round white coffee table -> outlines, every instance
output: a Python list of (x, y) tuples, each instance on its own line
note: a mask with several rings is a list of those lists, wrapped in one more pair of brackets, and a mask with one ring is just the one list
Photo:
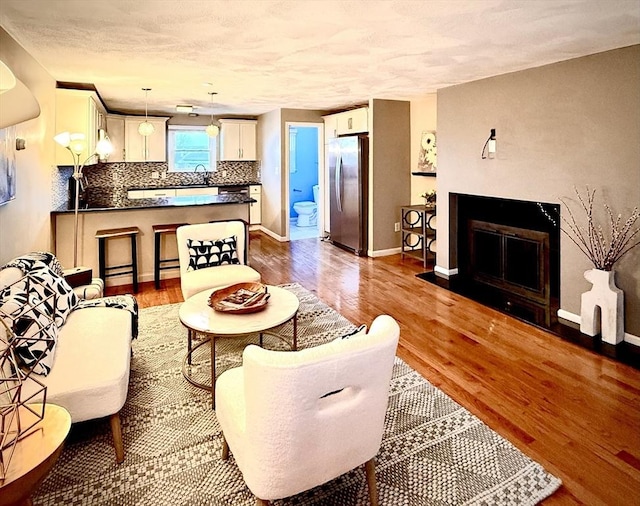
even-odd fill
[[(188, 329), (188, 349), (183, 364), (183, 375), (190, 383), (199, 388), (211, 391), (212, 399), (212, 408), (215, 409), (216, 351), (216, 340), (220, 338), (244, 335), (254, 333), (260, 333), (260, 345), (262, 345), (263, 333), (293, 319), (293, 340), (290, 348), (295, 351), (297, 347), (297, 313), (299, 306), (299, 301), (295, 294), (285, 289), (275, 286), (267, 285), (267, 290), (270, 295), (269, 301), (264, 310), (255, 313), (243, 314), (233, 314), (216, 311), (208, 305), (209, 297), (214, 290), (210, 289), (198, 293), (187, 299), (181, 306), (179, 310), (179, 316), (181, 323)], [(191, 359), (194, 352), (208, 341), (211, 345), (211, 384), (206, 384), (195, 380), (190, 374)], [(209, 338), (193, 347), (193, 339), (196, 333), (203, 334)]]

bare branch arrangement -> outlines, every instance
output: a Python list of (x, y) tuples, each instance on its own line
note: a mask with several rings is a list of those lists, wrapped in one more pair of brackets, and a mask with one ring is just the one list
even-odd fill
[(579, 226), (575, 216), (571, 208), (564, 199), (560, 199), (568, 213), (569, 217), (561, 216), (563, 224), (561, 229), (587, 257), (593, 264), (596, 269), (611, 271), (615, 263), (619, 261), (629, 251), (640, 244), (640, 226), (634, 226), (640, 217), (638, 207), (634, 208), (628, 219), (623, 223), (621, 214), (615, 215), (609, 206), (605, 202), (604, 207), (608, 216), (609, 226), (609, 233), (605, 235), (602, 225), (596, 223), (594, 215), (594, 199), (596, 191), (586, 188), (586, 196), (582, 196), (578, 189), (574, 187), (579, 203), (587, 218), (586, 228)]

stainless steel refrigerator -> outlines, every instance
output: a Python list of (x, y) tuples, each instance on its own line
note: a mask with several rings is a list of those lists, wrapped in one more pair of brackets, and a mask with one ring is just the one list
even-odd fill
[(353, 252), (361, 256), (366, 256), (367, 246), (367, 213), (368, 136), (363, 135), (334, 138), (329, 145), (329, 184), (330, 206), (330, 238), (333, 244)]

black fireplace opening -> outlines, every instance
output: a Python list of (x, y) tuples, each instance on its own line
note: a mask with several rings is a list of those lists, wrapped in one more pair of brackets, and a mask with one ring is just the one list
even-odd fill
[(457, 260), (458, 274), (456, 282), (468, 296), (478, 301), (549, 329), (557, 321), (560, 287), (560, 230), (558, 221), (560, 209), (557, 204), (461, 194), (451, 194), (451, 203), (454, 235), (457, 243)]

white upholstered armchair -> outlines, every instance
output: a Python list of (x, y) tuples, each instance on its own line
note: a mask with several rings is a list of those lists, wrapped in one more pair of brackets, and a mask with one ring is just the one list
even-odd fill
[(243, 220), (232, 220), (180, 226), (176, 231), (181, 281), (181, 290), (185, 300), (196, 293), (211, 288), (221, 288), (235, 283), (246, 282), (259, 282), (261, 278), (259, 273), (247, 265), (248, 261), (248, 226)]
[(277, 499), (291, 496), (327, 482), (364, 463), (370, 499), (373, 505), (377, 505), (374, 460), (381, 444), (391, 376), (399, 335), (399, 326), (391, 316), (382, 315), (374, 320), (368, 333), (363, 332), (345, 339), (339, 338), (329, 343), (295, 352), (269, 351), (253, 345), (247, 347), (243, 354), (243, 366), (224, 372), (216, 382), (216, 414), (223, 432), (223, 459), (227, 458), (230, 449), (249, 489), (256, 496), (258, 505)]

